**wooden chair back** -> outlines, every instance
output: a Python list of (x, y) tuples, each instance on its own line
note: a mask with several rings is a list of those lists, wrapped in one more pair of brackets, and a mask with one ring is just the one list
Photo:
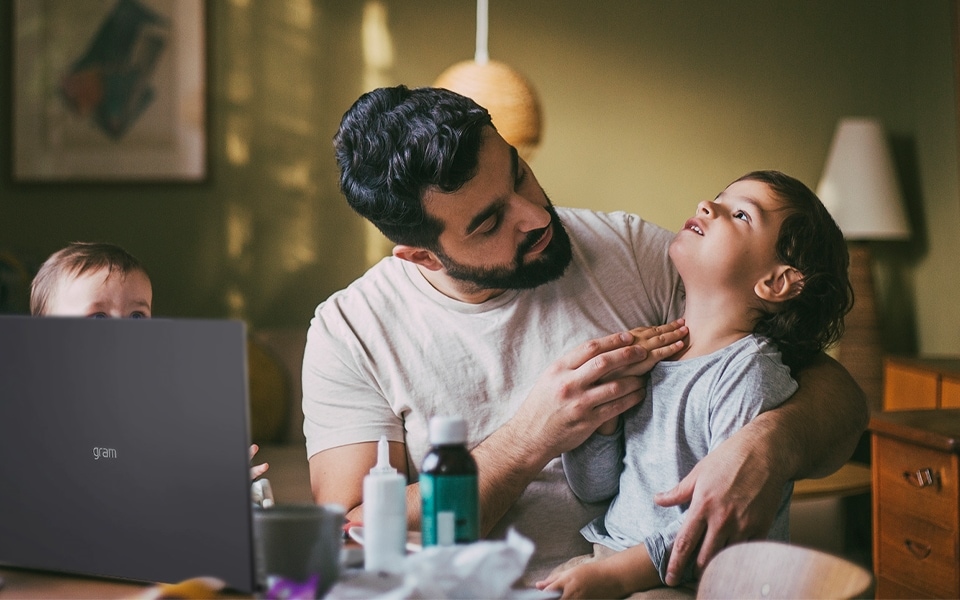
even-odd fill
[(697, 590), (697, 599), (754, 599), (823, 598), (844, 599), (873, 597), (874, 579), (872, 572), (846, 559), (813, 549), (770, 541), (754, 541), (737, 544), (726, 548), (715, 556), (702, 575)]

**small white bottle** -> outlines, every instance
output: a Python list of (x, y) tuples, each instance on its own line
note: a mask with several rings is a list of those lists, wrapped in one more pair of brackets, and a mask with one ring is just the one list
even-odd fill
[(389, 460), (389, 446), (385, 435), (380, 438), (378, 445), (378, 462), (363, 479), (363, 526), (364, 548), (364, 568), (368, 571), (396, 573), (402, 573), (407, 537), (406, 493), (406, 479), (391, 466)]

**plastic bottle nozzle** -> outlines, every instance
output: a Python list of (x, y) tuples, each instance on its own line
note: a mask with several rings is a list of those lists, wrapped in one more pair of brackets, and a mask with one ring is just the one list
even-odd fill
[(398, 472), (390, 465), (389, 454), (389, 445), (386, 435), (382, 435), (378, 443), (378, 458), (377, 463), (371, 470), (371, 474), (394, 474)]
[(389, 446), (386, 436), (382, 435), (379, 441), (377, 463), (363, 479), (363, 506), (365, 547), (364, 552), (364, 567), (366, 571), (377, 572), (384, 571), (398, 574), (403, 572), (403, 561), (405, 553), (407, 519), (406, 512), (406, 477), (390, 465)]

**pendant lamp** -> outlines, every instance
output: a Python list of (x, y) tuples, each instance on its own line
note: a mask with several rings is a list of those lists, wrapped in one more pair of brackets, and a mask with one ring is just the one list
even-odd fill
[(477, 22), (476, 51), (474, 59), (456, 63), (442, 72), (433, 85), (450, 90), (471, 98), (489, 111), (494, 125), (505, 141), (517, 148), (519, 155), (528, 160), (540, 142), (542, 129), (541, 109), (538, 97), (530, 82), (521, 74), (502, 62), (490, 60), (487, 48), (488, 16), (488, 0), (477, 0)]

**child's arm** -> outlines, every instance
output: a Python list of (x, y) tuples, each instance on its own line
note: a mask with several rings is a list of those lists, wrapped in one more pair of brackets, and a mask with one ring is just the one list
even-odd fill
[(633, 593), (651, 589), (662, 585), (660, 577), (643, 545), (638, 545), (605, 558), (582, 564), (558, 573), (553, 573), (546, 579), (535, 584), (538, 589), (546, 591), (561, 591), (562, 599), (577, 598), (623, 598)]
[(615, 429), (611, 435), (594, 433), (584, 443), (570, 451), (562, 454), (562, 463), (567, 481), (576, 496), (583, 502), (599, 502), (613, 497), (619, 491), (619, 479), (623, 464), (624, 452), (623, 430), (619, 419), (614, 419)]

